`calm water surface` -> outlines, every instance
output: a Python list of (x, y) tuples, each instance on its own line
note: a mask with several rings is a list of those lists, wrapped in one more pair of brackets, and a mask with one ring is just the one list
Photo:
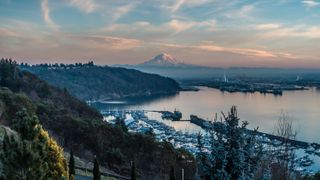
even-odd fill
[[(259, 126), (259, 130), (264, 132), (273, 133), (275, 125), (281, 114), (285, 112), (293, 122), (294, 126), (298, 131), (298, 139), (310, 142), (315, 142), (320, 143), (320, 92), (313, 88), (305, 91), (285, 91), (282, 96), (275, 96), (271, 94), (249, 93), (224, 93), (216, 89), (202, 87), (198, 87), (201, 89), (198, 92), (192, 91), (181, 92), (175, 96), (163, 97), (156, 99), (138, 99), (140, 101), (123, 103), (112, 103), (95, 104), (94, 106), (102, 110), (109, 110), (132, 109), (136, 110), (140, 109), (147, 110), (166, 110), (173, 111), (175, 108), (183, 113), (183, 119), (189, 119), (190, 114), (194, 114), (205, 119), (212, 120), (215, 113), (221, 114), (221, 111), (227, 112), (233, 104), (238, 107), (238, 114), (241, 120), (247, 120), (249, 123), (249, 128), (253, 128)], [(199, 127), (188, 122), (176, 122), (166, 121), (166, 124), (172, 125), (174, 127), (178, 130), (193, 132), (201, 130)], [(151, 114), (151, 118), (160, 119), (160, 116)]]

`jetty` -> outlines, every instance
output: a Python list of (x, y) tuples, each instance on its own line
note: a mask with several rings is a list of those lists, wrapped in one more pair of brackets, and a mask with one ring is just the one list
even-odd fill
[[(308, 143), (308, 142), (291, 139), (289, 139), (271, 134), (253, 130), (247, 129), (246, 128), (246, 133), (249, 134), (254, 134), (259, 136), (266, 137), (271, 140), (276, 140), (284, 143), (288, 143), (292, 145), (292, 146), (304, 148), (304, 149), (309, 147), (310, 145), (316, 149), (320, 149), (320, 144), (316, 143)], [(213, 130), (211, 129), (217, 130), (222, 128), (217, 128), (222, 126), (224, 125), (220, 122), (214, 122), (205, 120), (195, 115), (190, 115), (190, 122), (199, 126), (205, 130)]]

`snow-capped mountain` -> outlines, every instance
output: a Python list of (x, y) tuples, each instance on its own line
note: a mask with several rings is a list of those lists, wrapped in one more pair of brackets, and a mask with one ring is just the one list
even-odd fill
[(225, 69), (209, 67), (198, 65), (183, 63), (183, 61), (179, 61), (173, 56), (166, 53), (162, 53), (158, 55), (157, 55), (153, 58), (149, 60), (139, 64), (114, 65), (112, 66), (118, 67), (122, 67), (131, 69), (135, 69), (140, 71), (154, 74), (158, 74), (167, 77), (175, 78), (177, 79), (188, 78), (190, 79), (200, 77), (211, 78), (215, 73), (218, 74), (223, 74)]
[(164, 53), (163, 53), (156, 56), (152, 59), (138, 65), (141, 66), (157, 66), (162, 67), (177, 66), (181, 66), (185, 65), (185, 64), (179, 61), (171, 55)]

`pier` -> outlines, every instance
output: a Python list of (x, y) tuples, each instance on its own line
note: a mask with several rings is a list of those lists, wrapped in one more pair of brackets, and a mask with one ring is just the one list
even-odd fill
[[(271, 140), (277, 140), (281, 142), (283, 142), (291, 144), (293, 146), (304, 148), (304, 149), (309, 147), (310, 145), (317, 149), (319, 149), (320, 148), (320, 144), (316, 143), (308, 143), (308, 142), (291, 139), (289, 139), (271, 134), (258, 131), (250, 130), (251, 129), (246, 129), (246, 132), (249, 134), (254, 134), (259, 136), (266, 137)], [(210, 129), (223, 125), (219, 122), (213, 122), (205, 120), (194, 115), (191, 115), (190, 118), (191, 119), (190, 122), (197, 125), (206, 130), (212, 130)]]

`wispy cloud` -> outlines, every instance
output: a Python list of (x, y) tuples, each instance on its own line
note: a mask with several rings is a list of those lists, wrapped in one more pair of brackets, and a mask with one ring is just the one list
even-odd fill
[(51, 32), (53, 31), (46, 32), (47, 28), (43, 28), (43, 26), (37, 24), (32, 22), (27, 21), (15, 20), (9, 19), (11, 20), (7, 20), (7, 27), (3, 28), (0, 28), (0, 41), (10, 38), (10, 44), (7, 44), (8, 47), (12, 47), (12, 50), (17, 51), (21, 51), (24, 49), (29, 49), (36, 48), (34, 49), (40, 48), (38, 49), (45, 48), (52, 48), (57, 46), (57, 42), (61, 38), (55, 37), (53, 39), (53, 34), (59, 34), (59, 33), (55, 31)]
[(142, 41), (141, 41), (137, 39), (126, 38), (109, 36), (93, 35), (70, 35), (66, 36), (74, 40), (82, 46), (85, 46), (86, 48), (95, 49), (104, 49), (123, 50), (136, 48), (141, 46)]
[(0, 36), (7, 37), (20, 37), (20, 34), (15, 31), (5, 28), (1, 28), (0, 26)]
[(242, 9), (237, 10), (233, 10), (225, 14), (226, 17), (235, 19), (238, 18), (246, 18), (250, 17), (249, 14), (254, 10), (255, 6), (253, 5), (245, 5), (240, 8)]
[(218, 52), (224, 52), (238, 54), (247, 56), (258, 57), (272, 58), (281, 57), (292, 57), (292, 55), (287, 53), (279, 53), (263, 50), (256, 49), (240, 48), (231, 48), (219, 46), (212, 44), (206, 44), (204, 45), (199, 45), (198, 48), (209, 51)]
[(234, 48), (217, 45), (211, 42), (204, 42), (197, 45), (183, 45), (177, 44), (159, 43), (155, 43), (162, 46), (166, 46), (172, 48), (180, 48), (184, 49), (187, 48), (212, 52), (214, 52), (229, 53), (247, 56), (262, 58), (295, 58), (292, 54), (288, 53), (280, 52), (275, 52), (257, 49), (243, 48)]
[(180, 7), (184, 4), (185, 0), (177, 0), (171, 8), (171, 11), (174, 12), (180, 9)]
[(305, 6), (310, 7), (315, 7), (320, 5), (320, 2), (319, 2), (315, 0), (304, 0), (302, 1), (301, 1)]
[(43, 17), (44, 20), (49, 27), (54, 30), (57, 31), (59, 30), (59, 26), (52, 20), (50, 14), (50, 10), (48, 2), (48, 0), (42, 0), (41, 5), (41, 6)]
[(265, 24), (259, 24), (254, 26), (255, 29), (260, 30), (265, 30), (276, 29), (280, 27), (281, 25), (277, 23), (269, 23)]
[(167, 23), (168, 26), (177, 32), (180, 32), (188, 29), (194, 26), (195, 24), (194, 22), (184, 21), (182, 21), (174, 19)]
[(303, 25), (297, 25), (293, 27), (283, 27), (274, 29), (262, 34), (262, 37), (266, 38), (270, 38), (289, 37), (296, 37), (314, 39), (319, 39), (320, 37), (320, 26), (317, 26), (307, 27)]
[(117, 8), (113, 14), (113, 21), (115, 21), (119, 19), (127, 14), (132, 10), (135, 8), (136, 4), (132, 3), (130, 4), (124, 5)]
[(204, 4), (210, 2), (210, 0), (175, 0), (172, 6), (169, 7), (169, 9), (173, 12), (174, 12), (178, 11), (181, 7), (185, 5), (190, 6), (196, 6)]
[(101, 28), (100, 31), (105, 32), (111, 33), (120, 32), (126, 32), (126, 34), (130, 33), (131, 34), (141, 33), (145, 34), (146, 37), (148, 33), (153, 33), (153, 35), (160, 34), (165, 34), (170, 35), (180, 33), (184, 31), (193, 30), (199, 30), (199, 29), (210, 32), (216, 30), (216, 27), (217, 21), (214, 19), (202, 21), (195, 21), (185, 20), (173, 19), (169, 21), (162, 24), (152, 24), (146, 21), (140, 21), (130, 24), (112, 24), (108, 26)]
[(174, 19), (165, 24), (170, 28), (173, 29), (176, 33), (183, 31), (193, 28), (205, 28), (209, 30), (214, 30), (216, 26), (216, 22), (217, 23), (215, 19), (204, 21), (185, 21)]
[(86, 13), (90, 13), (97, 9), (98, 6), (97, 5), (94, 0), (70, 0), (71, 5), (72, 5), (85, 12)]

